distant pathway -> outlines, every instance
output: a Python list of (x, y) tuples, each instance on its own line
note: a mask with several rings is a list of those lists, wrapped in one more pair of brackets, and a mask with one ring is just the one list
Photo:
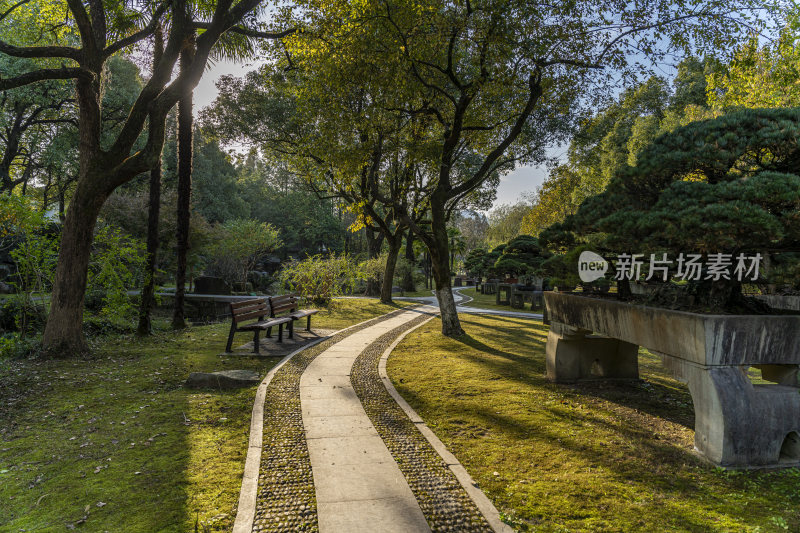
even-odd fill
[[(524, 318), (541, 320), (544, 315), (536, 313), (530, 313), (473, 307), (466, 305), (474, 299), (459, 292), (462, 290), (476, 288), (473, 286), (466, 286), (464, 287), (456, 287), (452, 288), (458, 313), (475, 314), (487, 314), (517, 318)], [(422, 297), (408, 297), (398, 296), (396, 299), (414, 301), (434, 306), (438, 308), (438, 301), (434, 294), (430, 296)]]
[[(434, 448), (420, 431), (419, 421), (412, 421), (390, 396), (379, 374), (379, 361), (394, 340), (430, 319), (439, 309), (427, 305), (414, 308), (399, 310), (342, 331), (286, 360), (264, 388), (262, 399), (257, 398), (253, 416), (258, 416), (259, 401), (263, 401), (263, 428), (254, 423), (264, 439), (252, 439), (233, 533), (319, 531), (323, 533), (392, 532), (487, 532), (494, 531), (474, 502), (476, 490), (466, 474), (452, 468), (462, 468), (455, 459), (445, 461), (440, 454), (451, 455)], [(497, 512), (481, 492), (481, 510), (499, 524)]]

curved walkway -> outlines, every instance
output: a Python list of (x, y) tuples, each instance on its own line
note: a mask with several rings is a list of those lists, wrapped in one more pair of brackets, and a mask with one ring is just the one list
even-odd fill
[(394, 389), (380, 377), (379, 362), (404, 334), (430, 320), (439, 310), (429, 306), (400, 310), (343, 330), (316, 345), (288, 356), (269, 374), (257, 393), (250, 443), (234, 533), (255, 531), (392, 532), (464, 531), (487, 532), (506, 529), (497, 512), (458, 463), (430, 433), (420, 420), (409, 418), (407, 405), (400, 407), (393, 398)]
[[(452, 289), (456, 305), (457, 312), (471, 314), (487, 314), (517, 318), (524, 318), (541, 320), (543, 316), (542, 314), (513, 311), (509, 311), (498, 309), (493, 309), (479, 308), (466, 305), (474, 299), (461, 293), (460, 290), (475, 288), (474, 286), (466, 286), (464, 287), (455, 287)], [(399, 296), (394, 298), (401, 300), (415, 301), (424, 304), (438, 307), (438, 302), (435, 295), (425, 297), (405, 297)]]

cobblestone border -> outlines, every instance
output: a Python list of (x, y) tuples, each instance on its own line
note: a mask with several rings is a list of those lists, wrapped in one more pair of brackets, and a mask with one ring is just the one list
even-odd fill
[(355, 361), (351, 374), (351, 383), (367, 414), (404, 475), (430, 527), (433, 532), (491, 533), (493, 529), (445, 462), (385, 388), (379, 374), (379, 361), (386, 350), (400, 334), (429, 320), (429, 316), (421, 315), (381, 336), (364, 350)]
[(496, 533), (513, 533), (514, 529), (502, 521), (499, 511), (471, 477), (466, 469), (446, 447), (424, 421), (395, 389), (387, 373), (387, 364), (389, 356), (405, 337), (429, 321), (425, 321), (405, 331), (385, 350), (380, 359), (378, 369), (380, 377), (386, 389), (393, 398), (445, 462)]
[(408, 311), (406, 307), (341, 330), (329, 338), (298, 353), (286, 362), (275, 374), (266, 391), (263, 414), (263, 437), (258, 478), (258, 488), (252, 524), (252, 532), (319, 532), (314, 483), (303, 424), (299, 390), (300, 379), (305, 369), (319, 354), (351, 334)]

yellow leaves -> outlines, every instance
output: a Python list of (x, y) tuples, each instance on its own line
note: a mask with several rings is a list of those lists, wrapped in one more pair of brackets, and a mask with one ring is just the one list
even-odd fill
[(363, 210), (366, 204), (364, 200), (350, 204), (344, 206), (345, 211), (352, 213), (356, 215), (355, 219), (348, 228), (349, 232), (354, 233), (364, 228), (369, 224), (373, 223), (372, 218), (365, 214)]

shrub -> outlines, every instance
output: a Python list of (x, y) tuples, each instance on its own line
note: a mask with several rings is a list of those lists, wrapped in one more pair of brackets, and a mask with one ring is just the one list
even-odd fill
[(280, 246), (279, 234), (278, 230), (269, 224), (249, 219), (236, 219), (227, 221), (214, 227), (212, 234), (213, 243), (209, 248), (209, 262), (207, 273), (219, 276), (226, 280), (232, 286), (236, 283), (247, 283), (248, 274), (253, 268), (259, 256)]
[(357, 281), (363, 277), (354, 261), (346, 255), (338, 256), (333, 255), (329, 256), (315, 255), (300, 261), (294, 261), (284, 266), (280, 273), (281, 284), (299, 295), (307, 302), (311, 302), (318, 305), (326, 305), (333, 297), (352, 292)]
[(140, 241), (125, 235), (119, 229), (106, 225), (97, 231), (88, 273), (87, 296), (89, 307), (99, 308), (99, 316), (112, 322), (122, 324), (132, 319), (136, 312), (128, 292), (141, 286), (146, 258), (146, 246)]
[[(800, 249), (800, 179), (797, 173), (800, 166), (800, 109), (758, 109), (733, 113), (715, 119), (691, 123), (659, 137), (637, 155), (636, 167), (623, 167), (612, 179), (606, 191), (584, 201), (576, 214), (543, 232), (539, 237), (555, 245), (570, 248), (593, 239), (601, 252), (612, 255), (622, 253), (667, 253), (674, 259), (679, 253), (770, 254), (789, 253)], [(749, 311), (753, 304), (742, 299), (740, 282), (723, 279), (709, 281), (705, 279), (684, 284), (685, 292), (692, 295), (692, 301), (709, 310)], [(785, 255), (782, 267), (791, 272), (789, 257)]]
[(520, 235), (510, 240), (506, 245), (501, 254), (496, 261), (494, 265), (494, 270), (501, 273), (510, 274), (514, 276), (538, 274), (541, 266), (543, 262), (550, 254), (541, 247), (537, 239), (533, 237), (525, 235)]

